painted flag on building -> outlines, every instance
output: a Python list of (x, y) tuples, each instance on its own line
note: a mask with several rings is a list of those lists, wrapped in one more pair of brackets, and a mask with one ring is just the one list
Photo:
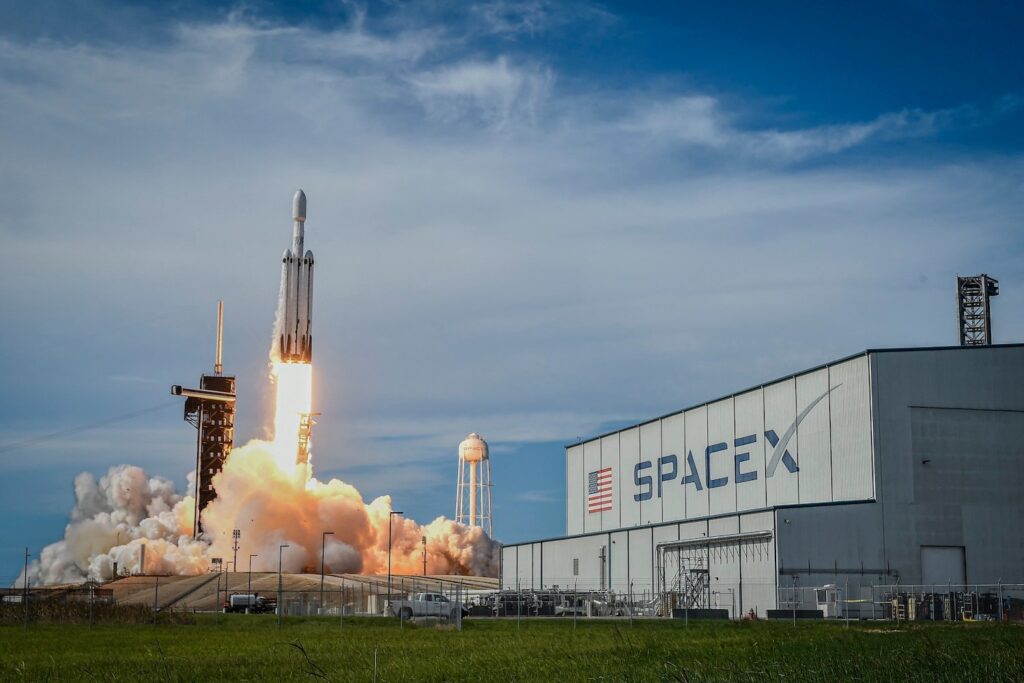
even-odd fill
[(588, 473), (588, 513), (597, 513), (611, 510), (613, 505), (612, 482), (612, 468), (608, 467), (594, 471)]

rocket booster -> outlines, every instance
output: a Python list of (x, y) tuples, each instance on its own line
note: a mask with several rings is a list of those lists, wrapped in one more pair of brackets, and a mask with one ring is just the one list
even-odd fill
[(293, 197), (293, 235), (291, 248), (285, 250), (282, 260), (281, 289), (283, 296), (279, 304), (282, 309), (279, 313), (280, 326), (278, 339), (280, 359), (285, 362), (311, 363), (312, 357), (312, 304), (314, 259), (312, 251), (304, 251), (304, 226), (306, 215), (306, 196), (300, 188)]

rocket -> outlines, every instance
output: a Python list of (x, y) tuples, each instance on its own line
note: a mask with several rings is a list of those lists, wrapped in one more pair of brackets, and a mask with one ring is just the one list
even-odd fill
[(314, 258), (312, 251), (304, 251), (304, 226), (306, 215), (306, 196), (300, 188), (293, 197), (293, 232), (291, 248), (285, 250), (282, 258), (281, 289), (282, 297), (280, 301), (278, 340), (280, 359), (285, 362), (311, 363), (312, 357), (312, 303)]

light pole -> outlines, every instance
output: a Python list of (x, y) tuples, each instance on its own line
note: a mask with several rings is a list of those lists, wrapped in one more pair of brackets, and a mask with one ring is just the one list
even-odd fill
[(25, 551), (24, 578), (22, 599), (25, 619), (25, 627), (28, 628), (29, 620), (28, 602), (29, 598), (28, 591), (29, 582), (28, 573), (28, 568), (30, 555), (29, 548), (26, 546)]
[(392, 516), (404, 514), (400, 511), (389, 511), (389, 524), (388, 547), (388, 594), (387, 598), (389, 609), (390, 607), (390, 602), (392, 591), (391, 555), (392, 539)]
[(282, 621), (283, 599), (282, 567), (283, 559), (283, 549), (291, 546), (287, 544), (281, 544), (279, 547), (279, 575), (278, 598), (277, 604), (278, 620), (278, 628), (281, 628)]
[(324, 563), (325, 547), (326, 535), (334, 535), (334, 531), (324, 531), (322, 535), (321, 570), (320, 595), (320, 602), (319, 606), (321, 613), (323, 609), (324, 587)]
[(258, 554), (250, 554), (249, 557), (247, 584), (247, 613), (254, 605), (254, 601), (252, 597), (251, 586), (251, 579), (252, 559), (258, 556)]
[(237, 553), (239, 549), (240, 529), (233, 529), (233, 548), (234, 554), (232, 566), (234, 567), (237, 573)]

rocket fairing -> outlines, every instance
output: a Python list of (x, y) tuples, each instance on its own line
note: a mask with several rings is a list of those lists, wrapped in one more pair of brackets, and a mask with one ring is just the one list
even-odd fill
[(312, 251), (304, 251), (304, 226), (306, 215), (306, 196), (300, 188), (293, 198), (293, 238), (291, 248), (285, 250), (282, 260), (281, 289), (283, 296), (280, 305), (282, 309), (279, 313), (280, 326), (278, 343), (281, 362), (311, 363), (312, 357), (312, 301), (314, 260)]

